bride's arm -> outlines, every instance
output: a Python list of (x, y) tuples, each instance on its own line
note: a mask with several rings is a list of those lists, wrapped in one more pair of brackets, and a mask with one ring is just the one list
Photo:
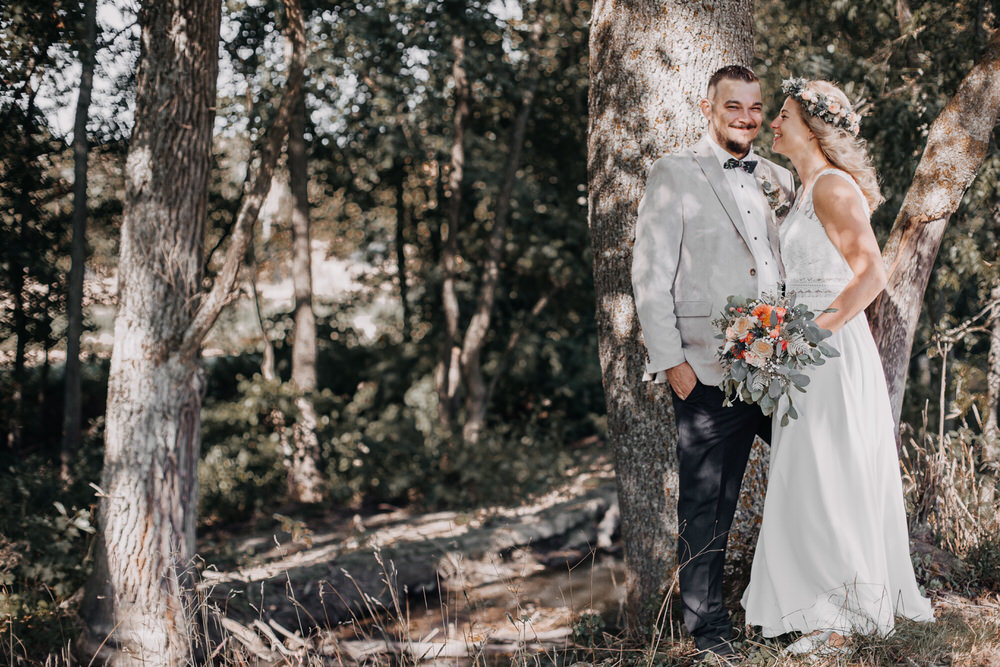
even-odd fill
[(879, 247), (870, 223), (867, 207), (851, 184), (839, 176), (828, 174), (818, 179), (813, 188), (813, 202), (816, 215), (822, 223), (828, 236), (844, 257), (855, 275), (829, 307), (838, 309), (831, 313), (824, 313), (817, 317), (816, 323), (823, 328), (836, 331), (866, 308), (886, 286), (886, 275)]

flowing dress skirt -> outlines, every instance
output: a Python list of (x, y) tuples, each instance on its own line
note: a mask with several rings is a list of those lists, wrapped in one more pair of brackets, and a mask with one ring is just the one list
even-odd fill
[(842, 633), (891, 633), (896, 615), (922, 621), (934, 620), (931, 605), (919, 590), (911, 563), (899, 463), (897, 456), (894, 425), (880, 358), (863, 312), (827, 340), (841, 355), (807, 371), (811, 378), (805, 394), (793, 390), (798, 417), (783, 428), (775, 419), (770, 456), (770, 471), (760, 532), (749, 584), (742, 599), (748, 625), (762, 626), (762, 635), (770, 637), (793, 631), (833, 630)]

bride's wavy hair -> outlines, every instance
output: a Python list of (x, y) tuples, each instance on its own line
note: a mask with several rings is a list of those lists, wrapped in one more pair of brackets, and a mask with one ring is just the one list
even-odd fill
[[(836, 167), (850, 174), (858, 184), (867, 200), (870, 211), (874, 211), (885, 199), (881, 192), (875, 170), (872, 165), (865, 140), (847, 131), (805, 111), (800, 104), (800, 115), (808, 127), (816, 137), (820, 148), (825, 157)], [(851, 109), (852, 105), (843, 91), (831, 82), (823, 80), (815, 80), (809, 82), (807, 87), (826, 96), (829, 100), (838, 102), (844, 109)]]

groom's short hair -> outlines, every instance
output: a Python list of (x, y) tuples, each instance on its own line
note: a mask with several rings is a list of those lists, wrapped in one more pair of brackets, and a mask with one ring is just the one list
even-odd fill
[(719, 81), (726, 79), (741, 81), (751, 83), (760, 81), (752, 70), (747, 67), (740, 65), (728, 65), (719, 69), (711, 75), (708, 83), (707, 96), (710, 100), (714, 94), (717, 85)]

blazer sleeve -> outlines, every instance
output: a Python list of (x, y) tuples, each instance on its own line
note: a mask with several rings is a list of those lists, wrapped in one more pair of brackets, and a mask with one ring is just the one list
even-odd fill
[(648, 176), (644, 195), (639, 203), (631, 275), (637, 313), (647, 351), (647, 372), (653, 374), (677, 366), (685, 361), (680, 334), (677, 328), (673, 292), (673, 285), (679, 263), (683, 228), (682, 192), (678, 187), (676, 180), (678, 166), (675, 159), (661, 158), (654, 163)]

